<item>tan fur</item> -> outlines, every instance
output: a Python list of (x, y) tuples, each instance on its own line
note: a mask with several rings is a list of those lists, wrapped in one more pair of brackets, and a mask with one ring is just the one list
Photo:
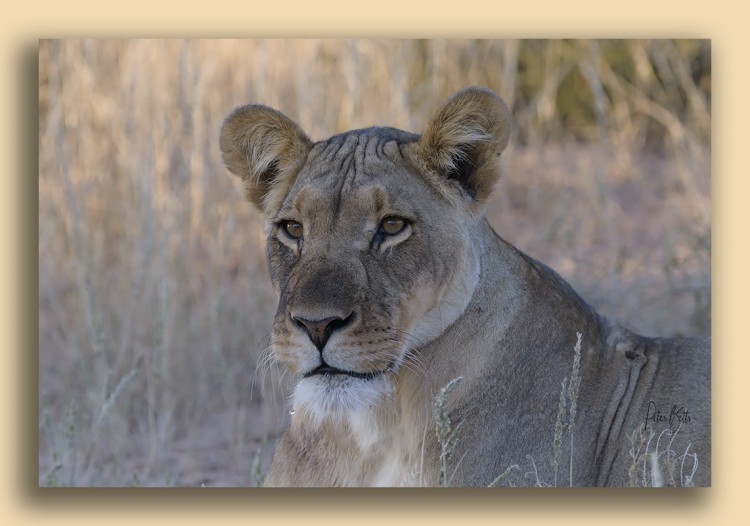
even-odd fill
[[(221, 148), (229, 170), (243, 178), (248, 198), (267, 215), (270, 274), (279, 300), (272, 340), (275, 358), (299, 379), (292, 398), (294, 414), (278, 446), (265, 484), (291, 486), (436, 485), (441, 477), (433, 411), (435, 397), (454, 377), (464, 377), (449, 399), (450, 419), (462, 425), (447, 479), (453, 485), (486, 486), (515, 464), (504, 484), (624, 485), (638, 481), (638, 470), (655, 446), (672, 467), (692, 470), (693, 452), (700, 461), (695, 473), (678, 473), (679, 483), (710, 484), (710, 361), (708, 340), (654, 340), (637, 336), (599, 316), (556, 273), (517, 250), (494, 233), (481, 214), (498, 176), (500, 156), (510, 136), (510, 113), (501, 99), (487, 89), (469, 88), (454, 95), (434, 116), (420, 136), (387, 128), (360, 129), (313, 144), (296, 125), (276, 111), (259, 105), (240, 108), (227, 118), (221, 133)], [(582, 334), (576, 426), (563, 437), (564, 467), (572, 461), (574, 471), (554, 469), (556, 417), (562, 382), (570, 377), (578, 332)], [(646, 417), (653, 407), (669, 415), (673, 405), (691, 414), (679, 427)], [(404, 230), (385, 236), (378, 227), (388, 216), (406, 219)], [(633, 434), (644, 424), (647, 440), (634, 462), (630, 454)], [(302, 223), (305, 233), (297, 240), (283, 231), (286, 221)], [(312, 330), (327, 334), (327, 340), (314, 340)]]
[[(245, 181), (246, 198), (262, 210), (269, 210), (278, 205), (284, 190), (284, 183), (296, 173), (304, 159), (305, 152), (309, 149), (311, 142), (297, 125), (275, 110), (266, 107), (254, 105), (239, 108), (228, 117), (220, 137), (220, 145), (224, 161), (231, 172), (239, 176)], [(278, 187), (281, 191), (273, 192)]]

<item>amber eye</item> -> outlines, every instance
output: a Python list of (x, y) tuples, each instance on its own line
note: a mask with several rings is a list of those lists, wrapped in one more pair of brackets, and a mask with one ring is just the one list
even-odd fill
[(295, 239), (300, 239), (303, 234), (303, 225), (297, 222), (289, 220), (282, 223), (282, 227), (285, 232), (290, 238)]
[(403, 231), (407, 224), (406, 220), (402, 218), (396, 217), (386, 217), (381, 223), (380, 227), (385, 234), (390, 235), (395, 235)]

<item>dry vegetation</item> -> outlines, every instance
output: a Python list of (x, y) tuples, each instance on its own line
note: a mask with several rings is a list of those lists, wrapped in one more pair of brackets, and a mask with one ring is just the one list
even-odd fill
[(124, 41), (41, 41), (40, 45), (39, 230), (39, 485), (254, 485), (262, 469), (253, 461), (260, 442), (268, 440), (263, 466), (286, 417), (278, 371), (269, 370), (264, 391), (253, 373), (267, 346), (274, 304), (265, 266), (259, 216), (247, 205), (218, 156), (217, 133), (222, 120), (235, 106), (253, 101), (274, 106), (299, 122), (315, 140), (351, 128), (382, 124), (418, 131), (430, 112), (450, 93), (466, 85), (487, 85), (513, 105), (515, 131), (505, 158), (505, 172), (488, 215), (499, 234), (557, 270), (605, 314), (649, 336), (710, 333), (710, 43), (706, 41)]

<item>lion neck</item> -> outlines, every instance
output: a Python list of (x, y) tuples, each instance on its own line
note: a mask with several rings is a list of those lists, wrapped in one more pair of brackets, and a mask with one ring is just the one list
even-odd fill
[(405, 415), (397, 393), (377, 406), (328, 419), (320, 420), (303, 410), (296, 412), (292, 419), (290, 433), (296, 437), (295, 442), (304, 448), (304, 444), (315, 445), (307, 451), (314, 456), (313, 463), (324, 465), (325, 469), (317, 473), (313, 484), (321, 486), (404, 486), (427, 485), (420, 481), (419, 467), (422, 459), (420, 447), (425, 425), (417, 436), (415, 422)]

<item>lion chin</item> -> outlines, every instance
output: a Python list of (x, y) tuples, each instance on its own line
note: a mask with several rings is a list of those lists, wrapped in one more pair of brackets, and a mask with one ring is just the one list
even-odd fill
[(303, 377), (296, 385), (292, 398), (293, 414), (306, 415), (310, 421), (317, 425), (327, 421), (340, 422), (351, 419), (353, 415), (372, 410), (387, 401), (392, 395), (394, 391), (394, 380), (386, 373), (373, 376), (360, 377), (343, 374), (319, 374)]

